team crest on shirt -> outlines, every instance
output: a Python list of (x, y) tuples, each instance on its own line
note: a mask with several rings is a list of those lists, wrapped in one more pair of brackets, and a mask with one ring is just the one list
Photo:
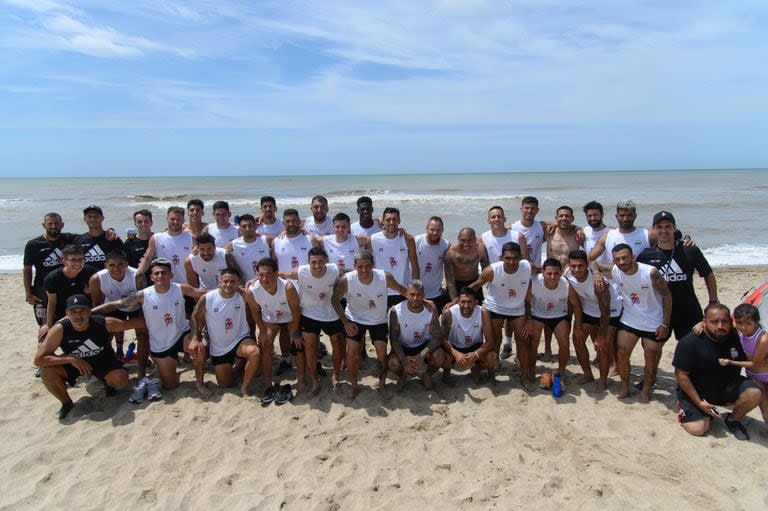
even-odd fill
[(278, 320), (282, 318), (284, 314), (283, 310), (281, 309), (279, 309), (275, 311), (275, 315)]
[(636, 305), (640, 303), (640, 300), (639, 295), (638, 295), (635, 293), (631, 293), (630, 296), (631, 303)]
[(390, 256), (389, 261), (391, 268), (395, 268), (397, 265), (397, 259), (393, 257), (391, 257)]
[(299, 265), (299, 261), (298, 257), (294, 256), (292, 256), (291, 259), (291, 267), (293, 268), (297, 268)]
[(433, 267), (433, 266), (431, 262), (427, 262), (427, 263), (425, 266), (425, 273), (429, 273), (432, 271)]
[(233, 325), (233, 323), (232, 319), (228, 317), (228, 318), (225, 319), (224, 323), (225, 327), (225, 331), (228, 332), (232, 329)]
[(369, 309), (374, 309), (376, 308), (376, 304), (375, 300), (371, 299), (370, 299), (368, 303)]
[(554, 304), (551, 302), (550, 302), (546, 304), (546, 310), (547, 312), (551, 312), (554, 308)]
[(419, 341), (422, 336), (421, 332), (414, 332), (413, 335), (414, 341)]
[(172, 263), (174, 266), (179, 264), (180, 262), (180, 258), (178, 255), (174, 254), (172, 257)]
[(464, 337), (465, 341), (465, 345), (469, 345), (472, 341), (473, 337), (468, 335), (467, 335)]
[(344, 259), (343, 258), (339, 258), (341, 259), (338, 259), (337, 263), (336, 263), (339, 268), (341, 269), (345, 269)]
[(173, 322), (173, 317), (170, 313), (166, 313), (165, 315), (164, 313), (164, 321), (166, 326), (170, 326)]
[(325, 299), (327, 296), (328, 295), (324, 292), (322, 292), (318, 294), (318, 298), (321, 300), (325, 300)]
[(735, 360), (738, 359), (738, 353), (737, 349), (732, 347), (730, 350), (731, 359)]
[(510, 288), (508, 291), (508, 298), (513, 298), (517, 296), (516, 290), (514, 288)]

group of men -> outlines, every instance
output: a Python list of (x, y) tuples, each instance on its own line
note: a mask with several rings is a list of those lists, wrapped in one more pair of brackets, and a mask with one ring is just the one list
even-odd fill
[[(535, 381), (541, 334), (547, 339), (544, 357), (550, 356), (549, 338), (555, 336), (560, 380), (567, 383), (571, 338), (582, 374), (577, 383), (595, 382), (586, 341), (594, 343), (598, 365), (597, 389), (605, 391), (612, 368), (621, 376), (620, 399), (631, 395), (630, 354), (641, 340), (646, 367), (639, 386), (641, 402), (650, 400), (663, 345), (673, 331), (680, 340), (704, 317), (691, 282), (696, 271), (705, 279), (712, 311), (719, 310), (715, 277), (700, 249), (676, 238), (675, 216), (665, 210), (655, 214), (650, 231), (635, 225), (637, 214), (633, 201), (619, 201), (616, 210), (617, 229), (605, 226), (603, 206), (593, 201), (583, 206), (587, 227), (576, 228), (573, 208), (560, 206), (553, 222), (537, 221), (538, 201), (533, 197), (522, 198), (520, 220), (509, 225), (501, 206), (488, 209), (489, 229), (478, 236), (472, 227), (461, 228), (454, 244), (444, 239), (441, 217), (430, 217), (424, 234), (414, 236), (400, 227), (400, 211), (388, 206), (377, 219), (369, 196), (357, 199), (358, 222), (341, 212), (330, 218), (326, 197), (316, 196), (309, 205), (313, 215), (303, 220), (296, 209), (285, 209), (279, 222), (275, 198), (264, 196), (259, 215), (242, 214), (233, 225), (228, 202), (213, 203), (214, 222), (205, 224), (203, 201), (190, 200), (186, 209), (172, 206), (166, 213), (167, 228), (153, 234), (152, 212), (141, 209), (134, 214), (134, 226), (125, 242), (103, 227), (103, 211), (96, 205), (83, 210), (88, 232), (78, 236), (62, 232), (61, 215), (50, 213), (43, 219), (44, 234), (28, 243), (24, 263), (24, 283), (28, 302), (34, 307), (41, 340), (35, 359), (46, 387), (62, 402), (61, 417), (73, 407), (65, 386), (80, 374), (95, 374), (111, 389), (127, 384), (127, 373), (121, 366), (123, 330), (135, 329), (138, 343), (138, 381), (130, 400), (159, 399), (161, 390), (178, 386), (178, 355), (184, 352), (194, 364), (197, 390), (203, 397), (212, 393), (203, 380), (209, 356), (219, 387), (230, 387), (242, 371), (240, 390), (246, 396), (259, 372), (263, 381), (262, 402), (285, 402), (293, 396), (290, 387), (273, 380), (273, 341), (278, 338), (282, 357), (278, 373), (296, 363), (298, 391), (314, 396), (320, 390), (319, 337), (323, 332), (330, 338), (333, 363), (331, 385), (337, 387), (345, 366), (352, 399), (359, 393), (358, 374), (367, 334), (375, 349), (380, 392), (385, 395), (387, 373), (395, 373), (399, 390), (416, 374), (429, 389), (434, 374), (442, 368), (447, 379), (453, 366), (471, 370), (476, 379), (485, 370), (493, 383), (502, 358), (511, 357), (513, 340), (521, 384), (527, 388)], [(149, 355), (157, 368), (158, 379), (145, 378)], [(110, 338), (117, 335), (117, 354), (112, 351)]]

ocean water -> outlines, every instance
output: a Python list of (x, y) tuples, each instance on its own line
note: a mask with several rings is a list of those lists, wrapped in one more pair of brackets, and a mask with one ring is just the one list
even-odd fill
[(607, 225), (615, 225), (615, 203), (623, 199), (632, 199), (638, 206), (637, 225), (648, 227), (655, 212), (663, 209), (673, 212), (679, 229), (692, 236), (714, 266), (768, 264), (768, 237), (763, 220), (768, 189), (768, 170), (670, 171), (461, 174), (407, 174), (240, 177), (0, 179), (0, 271), (17, 272), (21, 270), (23, 249), (26, 241), (42, 233), (41, 223), (44, 213), (55, 210), (64, 217), (65, 231), (78, 233), (87, 230), (81, 216), (83, 208), (91, 204), (100, 205), (105, 213), (105, 226), (115, 227), (124, 238), (125, 229), (132, 226), (132, 212), (144, 208), (153, 211), (156, 232), (165, 226), (165, 210), (172, 205), (185, 206), (190, 197), (202, 199), (206, 204), (206, 221), (212, 220), (211, 206), (215, 200), (228, 200), (233, 214), (258, 213), (260, 196), (269, 195), (276, 197), (279, 210), (296, 207), (303, 217), (310, 215), (309, 204), (314, 195), (321, 194), (329, 198), (330, 216), (343, 210), (356, 220), (355, 201), (361, 195), (372, 196), (376, 215), (387, 206), (399, 207), (403, 226), (415, 234), (423, 232), (428, 217), (440, 215), (445, 222), (445, 237), (453, 242), (460, 228), (470, 226), (480, 232), (487, 229), (486, 212), (494, 204), (504, 207), (508, 221), (518, 220), (521, 197), (532, 194), (541, 202), (538, 219), (553, 220), (557, 207), (569, 204), (575, 211), (577, 225), (586, 225), (581, 208), (587, 201), (596, 200), (604, 205)]

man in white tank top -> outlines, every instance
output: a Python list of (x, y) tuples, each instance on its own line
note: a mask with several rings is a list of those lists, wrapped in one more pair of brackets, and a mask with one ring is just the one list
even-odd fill
[(356, 236), (362, 236), (369, 237), (375, 233), (380, 232), (382, 229), (380, 221), (372, 216), (374, 211), (371, 197), (366, 196), (362, 196), (357, 199), (356, 204), (359, 220), (355, 222), (351, 225), (351, 233)]
[(228, 202), (224, 201), (216, 201), (213, 205), (213, 215), (216, 222), (208, 224), (203, 230), (203, 233), (207, 233), (214, 237), (216, 247), (223, 248), (231, 241), (239, 237), (238, 229), (230, 222), (231, 214)]
[[(371, 248), (375, 258), (375, 268), (389, 272), (402, 287), (410, 280), (421, 278), (414, 239), (410, 233), (402, 233), (399, 228), (400, 224), (400, 213), (397, 208), (386, 207), (383, 214), (383, 230), (371, 236), (370, 240)], [(390, 307), (406, 299), (397, 291), (389, 289), (387, 307)]]
[[(103, 304), (92, 311), (96, 314), (106, 314), (116, 309), (133, 307), (140, 304), (149, 336), (149, 351), (158, 369), (160, 382), (165, 389), (173, 389), (179, 386), (178, 361), (178, 353), (183, 352), (189, 354), (193, 361), (195, 370), (195, 387), (202, 398), (210, 397), (211, 391), (204, 385), (204, 373), (206, 358), (205, 349), (199, 345), (190, 347), (191, 335), (184, 307), (184, 296), (197, 299), (204, 294), (204, 290), (193, 288), (187, 284), (180, 284), (173, 282), (172, 265), (167, 259), (155, 259), (150, 266), (150, 274), (154, 285), (143, 289), (128, 297)], [(157, 383), (152, 380), (144, 383), (148, 388), (150, 399), (159, 399), (161, 395)], [(147, 362), (139, 358), (140, 369)]]
[(273, 240), (273, 257), (277, 261), (279, 272), (285, 275), (298, 269), (299, 266), (308, 260), (308, 253), (311, 248), (317, 244), (314, 240), (301, 232), (301, 225), (299, 214), (297, 210), (290, 208), (284, 211), (283, 218), (283, 222), (285, 234), (278, 237)]
[(582, 250), (577, 250), (570, 253), (569, 258), (569, 267), (564, 274), (571, 287), (577, 294), (582, 307), (582, 320), (583, 334), (577, 333), (575, 326), (573, 338), (576, 355), (585, 375), (576, 383), (583, 384), (594, 381), (590, 363), (589, 355), (585, 341), (587, 337), (591, 338), (597, 353), (599, 372), (597, 388), (600, 392), (607, 389), (607, 380), (614, 357), (616, 333), (619, 317), (621, 310), (620, 301), (616, 298), (615, 317), (610, 292), (611, 286), (595, 286), (595, 279), (603, 279), (600, 275), (594, 276), (588, 265), (588, 257), (586, 252)]
[(495, 375), (498, 356), (494, 349), (494, 343), (487, 335), (490, 325), (477, 302), (476, 292), (471, 287), (464, 287), (458, 290), (458, 302), (441, 314), (442, 350), (447, 356), (442, 357), (443, 361), (444, 381), (449, 382), (451, 369), (454, 364), (461, 369), (470, 369), (474, 382), (479, 383), (481, 369), (487, 370), (491, 384), (495, 384)]
[(201, 297), (197, 303), (190, 319), (192, 335), (190, 345), (190, 350), (205, 349), (202, 342), (202, 329), (206, 328), (209, 341), (208, 349), (218, 386), (223, 389), (234, 386), (234, 366), (237, 359), (244, 361), (243, 375), (240, 391), (243, 398), (250, 395), (249, 387), (260, 365), (260, 349), (251, 335), (251, 325), (248, 316), (247, 304), (240, 289), (242, 281), (239, 271), (234, 268), (227, 268), (221, 271), (217, 289), (211, 290)]
[[(374, 256), (371, 251), (363, 249), (356, 253), (353, 271), (340, 275), (333, 296), (333, 306), (343, 325), (346, 338), (346, 365), (351, 386), (350, 399), (354, 399), (359, 392), (358, 381), (358, 373), (361, 351), (364, 346), (365, 334), (369, 333), (376, 352), (379, 372), (379, 393), (386, 399), (386, 350), (388, 333), (387, 314), (387, 306), (388, 290), (393, 290), (405, 296), (406, 290), (389, 272), (374, 268)], [(342, 298), (347, 300), (346, 309), (341, 303)]]
[(204, 203), (202, 200), (193, 198), (187, 202), (187, 209), (188, 221), (183, 224), (183, 229), (191, 234), (193, 238), (193, 240), (202, 233), (203, 229), (209, 224), (203, 221), (204, 213)]
[(642, 339), (645, 361), (643, 384), (639, 402), (646, 402), (650, 400), (652, 387), (655, 380), (664, 342), (669, 338), (672, 300), (665, 280), (657, 269), (649, 265), (635, 262), (633, 252), (628, 244), (618, 244), (612, 250), (614, 265), (611, 276), (617, 285), (623, 300), (623, 310), (620, 320), (617, 342), (618, 346), (618, 367), (621, 380), (621, 392), (617, 395), (620, 399), (630, 396), (630, 357), (638, 339)]
[(542, 331), (547, 327), (552, 331), (558, 345), (558, 370), (563, 382), (566, 377), (566, 370), (570, 355), (570, 319), (569, 306), (574, 315), (574, 336), (578, 338), (578, 342), (584, 342), (581, 304), (576, 293), (562, 275), (562, 267), (558, 259), (546, 259), (542, 265), (542, 272), (533, 277), (526, 299), (525, 310), (526, 320), (523, 337), (528, 339), (526, 367), (521, 360), (521, 366), (525, 368), (526, 376), (529, 382), (534, 379), (538, 348)]
[[(106, 253), (105, 268), (91, 276), (88, 288), (92, 304), (96, 306), (106, 302), (118, 300), (133, 295), (140, 289), (144, 288), (146, 284), (144, 274), (139, 274), (135, 269), (128, 266), (127, 257), (125, 253), (121, 251)], [(120, 319), (127, 320), (141, 316), (141, 308), (137, 305), (131, 308), (114, 311), (110, 316)], [(116, 354), (121, 361), (124, 357), (124, 331), (113, 333), (116, 344)], [(139, 350), (146, 350), (147, 334), (145, 329), (141, 328), (135, 330)], [(146, 375), (142, 374), (138, 377), (142, 378)]]
[(328, 203), (326, 198), (320, 194), (312, 198), (311, 207), (312, 216), (305, 219), (303, 227), (306, 232), (311, 236), (326, 236), (333, 234), (333, 223), (331, 219), (328, 215)]
[(197, 254), (191, 253), (185, 261), (185, 269), (189, 284), (193, 287), (198, 287), (207, 290), (218, 289), (218, 279), (221, 271), (229, 266), (227, 263), (226, 251), (217, 245), (213, 237), (208, 233), (202, 233), (197, 239)]
[(158, 258), (168, 260), (171, 264), (171, 270), (173, 277), (173, 282), (184, 284), (188, 283), (184, 262), (187, 256), (191, 253), (194, 242), (192, 234), (183, 229), (184, 221), (184, 208), (173, 206), (168, 209), (167, 219), (168, 226), (166, 231), (157, 233), (150, 238), (145, 254), (138, 268), (139, 273), (146, 273), (153, 259)]
[(276, 218), (277, 209), (275, 197), (270, 196), (262, 196), (260, 200), (260, 206), (261, 214), (257, 219), (257, 230), (259, 234), (273, 238), (278, 236), (284, 230), (283, 223)]
[(389, 336), (391, 347), (387, 362), (389, 370), (397, 376), (397, 392), (401, 392), (410, 377), (419, 373), (425, 388), (432, 389), (432, 375), (445, 364), (445, 353), (440, 349), (442, 338), (438, 311), (426, 308), (424, 304), (425, 294), (423, 282), (417, 280), (413, 280), (408, 283), (406, 296), (407, 300), (392, 307), (389, 313)]
[(590, 262), (600, 259), (603, 253), (607, 252), (610, 256), (612, 263), (612, 251), (615, 246), (622, 243), (630, 246), (634, 254), (639, 254), (642, 250), (656, 244), (656, 238), (654, 233), (643, 228), (634, 226), (637, 217), (636, 206), (634, 202), (630, 200), (623, 200), (617, 203), (616, 214), (616, 218), (619, 228), (611, 229), (600, 237), (589, 255)]
[[(527, 253), (527, 259), (533, 264), (534, 268), (539, 268), (542, 261), (542, 247), (545, 240), (547, 231), (551, 228), (549, 223), (537, 220), (535, 218), (539, 211), (539, 203), (537, 198), (532, 196), (525, 196), (521, 201), (520, 213), (521, 215), (520, 219), (513, 224), (511, 229), (520, 233), (524, 236)], [(523, 243), (520, 244), (522, 249)]]
[[(585, 236), (584, 249), (588, 256), (596, 245), (601, 236), (605, 234), (612, 228), (604, 224), (604, 212), (602, 204), (596, 201), (591, 201), (583, 206), (586, 220), (588, 225), (582, 229)], [(612, 264), (612, 257), (610, 251), (604, 251), (597, 259), (597, 263), (608, 264)]]
[(444, 262), (446, 253), (449, 247), (448, 241), (442, 236), (444, 229), (442, 218), (433, 215), (429, 220), (426, 227), (426, 233), (415, 237), (415, 244), (421, 280), (424, 286), (425, 297), (435, 304), (437, 311), (441, 312), (444, 307), (450, 300), (448, 292), (443, 286), (444, 270), (445, 266)]
[(502, 260), (495, 262), (484, 268), (477, 280), (470, 285), (472, 289), (477, 290), (486, 285), (485, 299), (483, 305), (483, 313), (489, 327), (486, 336), (492, 344), (494, 353), (498, 354), (502, 340), (502, 329), (505, 323), (509, 323), (514, 331), (518, 355), (521, 362), (527, 359), (526, 344), (524, 340), (523, 329), (525, 322), (525, 298), (528, 292), (532, 273), (532, 266), (529, 261), (522, 259), (521, 246), (515, 242), (509, 241), (502, 246)]
[(243, 282), (247, 282), (255, 278), (257, 274), (256, 268), (259, 260), (271, 256), (271, 249), (267, 237), (258, 233), (256, 229), (256, 222), (254, 217), (250, 214), (242, 214), (240, 218), (239, 228), (242, 235), (228, 243), (225, 249), (228, 256), (228, 261), (231, 266), (238, 268), (242, 276)]
[(290, 353), (296, 355), (298, 349), (303, 349), (300, 327), (300, 306), (298, 292), (291, 282), (278, 277), (277, 261), (271, 258), (265, 258), (257, 263), (258, 283), (252, 286), (246, 294), (246, 298), (252, 318), (258, 329), (257, 341), (261, 351), (262, 373), (265, 389), (261, 399), (263, 404), (267, 404), (279, 398), (279, 379), (272, 384), (274, 340), (279, 335), (288, 340)]
[(329, 262), (336, 265), (341, 272), (352, 271), (354, 264), (354, 255), (362, 248), (369, 248), (369, 242), (367, 237), (363, 236), (350, 235), (350, 217), (345, 213), (338, 213), (333, 218), (333, 224), (334, 234), (321, 237), (319, 240), (328, 256)]

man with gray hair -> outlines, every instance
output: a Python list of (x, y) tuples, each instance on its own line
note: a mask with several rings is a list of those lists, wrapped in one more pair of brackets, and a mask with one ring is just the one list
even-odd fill
[(623, 244), (629, 245), (632, 250), (633, 254), (638, 254), (647, 248), (654, 245), (656, 241), (654, 234), (643, 228), (636, 227), (635, 222), (637, 217), (636, 204), (631, 200), (622, 200), (617, 203), (616, 212), (615, 216), (618, 224), (618, 228), (613, 228), (599, 238), (589, 254), (589, 260), (593, 261), (599, 258), (605, 252), (611, 254), (613, 249), (616, 245)]
[(426, 389), (432, 389), (432, 376), (444, 363), (445, 354), (440, 348), (442, 341), (438, 310), (430, 310), (424, 305), (425, 293), (424, 284), (419, 279), (413, 279), (407, 284), (406, 300), (392, 307), (389, 314), (389, 334), (391, 349), (388, 359), (388, 369), (398, 376), (397, 392), (403, 389), (409, 377), (416, 374), (422, 369), (421, 378)]

